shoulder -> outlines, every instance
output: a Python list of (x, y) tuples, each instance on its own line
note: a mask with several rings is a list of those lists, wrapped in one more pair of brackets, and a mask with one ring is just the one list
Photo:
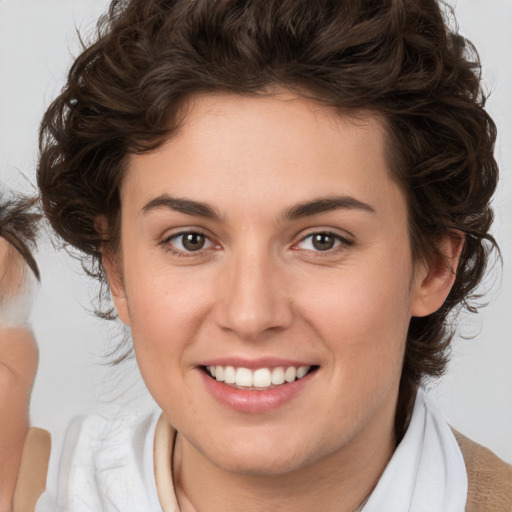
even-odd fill
[(144, 510), (150, 511), (155, 510), (156, 485), (154, 481), (154, 468), (153, 455), (154, 433), (159, 416), (159, 412), (142, 417), (129, 411), (119, 411), (113, 416), (91, 415), (74, 419), (69, 425), (60, 454), (52, 454), (54, 468), (50, 467), (46, 490), (38, 504), (42, 507), (35, 510), (71, 510), (78, 512), (97, 512), (108, 510), (128, 512)]
[(512, 467), (504, 462), (491, 451), (452, 429), (465, 461), (468, 478), (468, 491), (467, 512), (503, 512), (512, 510)]
[(125, 450), (127, 445), (142, 448), (149, 433), (154, 431), (159, 415), (153, 414), (142, 416), (125, 409), (104, 415), (94, 414), (74, 418), (70, 423), (66, 432), (63, 455), (79, 455), (94, 460), (96, 464), (100, 464), (105, 453), (118, 453)]

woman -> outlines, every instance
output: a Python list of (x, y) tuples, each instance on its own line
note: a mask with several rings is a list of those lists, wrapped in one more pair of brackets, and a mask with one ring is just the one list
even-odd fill
[[(54, 229), (70, 244), (85, 253), (101, 281), (108, 279), (117, 314), (132, 331), (135, 354), (146, 385), (164, 413), (146, 419), (123, 415), (111, 422), (92, 416), (74, 423), (36, 510), (176, 510), (187, 511), (272, 510), (476, 510), (487, 496), (474, 486), (474, 473), (480, 465), (493, 476), (485, 489), (503, 510), (509, 505), (510, 467), (457, 438), (421, 389), (422, 380), (443, 373), (453, 329), (449, 312), (464, 307), (474, 310), (472, 293), (484, 274), (487, 258), (495, 243), (489, 231), (492, 220), (490, 201), (498, 179), (494, 156), (495, 126), (486, 112), (478, 77), (478, 61), (467, 42), (447, 30), (436, 1), (417, 2), (195, 1), (134, 0), (114, 3), (100, 26), (99, 38), (76, 59), (65, 88), (43, 117), (38, 178), (44, 209)], [(470, 462), (469, 453), (489, 458), (485, 464)]]
[(11, 499), (16, 482), (22, 449), (28, 430), (28, 404), (37, 366), (38, 355), (36, 342), (28, 322), (35, 281), (39, 279), (39, 270), (30, 250), (30, 245), (34, 243), (39, 215), (34, 212), (34, 200), (26, 198), (18, 198), (12, 197), (8, 200), (0, 196), (0, 391), (0, 457), (2, 461), (0, 468), (0, 511), (11, 511)]

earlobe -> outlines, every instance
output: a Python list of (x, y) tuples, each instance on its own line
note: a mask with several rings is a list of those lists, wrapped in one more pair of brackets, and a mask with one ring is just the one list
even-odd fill
[(111, 252), (103, 248), (102, 253), (102, 261), (108, 281), (115, 308), (120, 319), (125, 325), (130, 326), (131, 322), (128, 307), (125, 290), (119, 266)]
[(421, 266), (417, 273), (415, 287), (415, 295), (412, 306), (411, 313), (412, 316), (421, 317), (426, 316), (438, 310), (442, 305), (446, 299), (455, 281), (457, 268), (464, 243), (464, 235), (459, 231), (452, 231), (445, 236), (439, 245), (439, 251), (440, 255), (435, 260)]

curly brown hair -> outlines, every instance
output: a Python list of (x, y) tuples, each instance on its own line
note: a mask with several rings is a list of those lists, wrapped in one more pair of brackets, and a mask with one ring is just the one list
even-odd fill
[[(75, 60), (64, 89), (45, 114), (41, 128), (38, 179), (45, 211), (54, 229), (67, 242), (87, 255), (97, 276), (104, 281), (100, 250), (106, 243), (116, 250), (119, 235), (120, 187), (128, 156), (154, 149), (180, 127), (180, 108), (192, 94), (221, 91), (243, 94), (265, 94), (277, 86), (349, 113), (370, 109), (386, 121), (390, 169), (407, 197), (412, 256), (428, 262), (439, 256), (438, 243), (442, 237), (459, 230), (466, 238), (452, 290), (441, 309), (425, 318), (412, 318), (408, 335), (400, 392), (402, 405), (410, 403), (423, 376), (438, 376), (444, 371), (453, 328), (449, 313), (463, 307), (475, 312), (475, 289), (484, 274), (490, 251), (498, 246), (489, 232), (493, 217), (489, 202), (497, 184), (498, 172), (493, 153), (497, 129), (484, 108), (486, 98), (480, 84), (480, 63), (473, 45), (447, 27), (441, 5), (435, 0), (113, 0), (108, 13), (99, 20), (97, 39)], [(103, 215), (109, 223), (107, 236), (97, 230), (96, 220)], [(401, 425), (407, 407), (400, 407), (396, 418)]]

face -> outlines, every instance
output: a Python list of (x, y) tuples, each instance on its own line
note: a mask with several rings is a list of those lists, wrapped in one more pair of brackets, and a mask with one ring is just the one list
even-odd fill
[(6, 299), (10, 296), (15, 295), (22, 286), (25, 275), (25, 267), (23, 259), (19, 253), (12, 247), (6, 239), (0, 236), (0, 302)]
[(260, 98), (223, 94), (195, 97), (190, 103), (183, 128), (158, 150), (131, 158), (122, 188), (121, 263), (116, 267), (106, 264), (120, 319), (132, 327), (135, 355), (148, 388), (184, 441), (206, 460), (230, 471), (253, 474), (282, 474), (353, 449), (372, 439), (386, 439), (390, 442), (407, 330), (411, 315), (426, 313), (427, 270), (413, 265), (407, 230), (406, 206), (403, 194), (392, 178), (385, 157), (385, 131), (378, 119), (369, 115), (356, 121), (310, 101), (285, 94)]

